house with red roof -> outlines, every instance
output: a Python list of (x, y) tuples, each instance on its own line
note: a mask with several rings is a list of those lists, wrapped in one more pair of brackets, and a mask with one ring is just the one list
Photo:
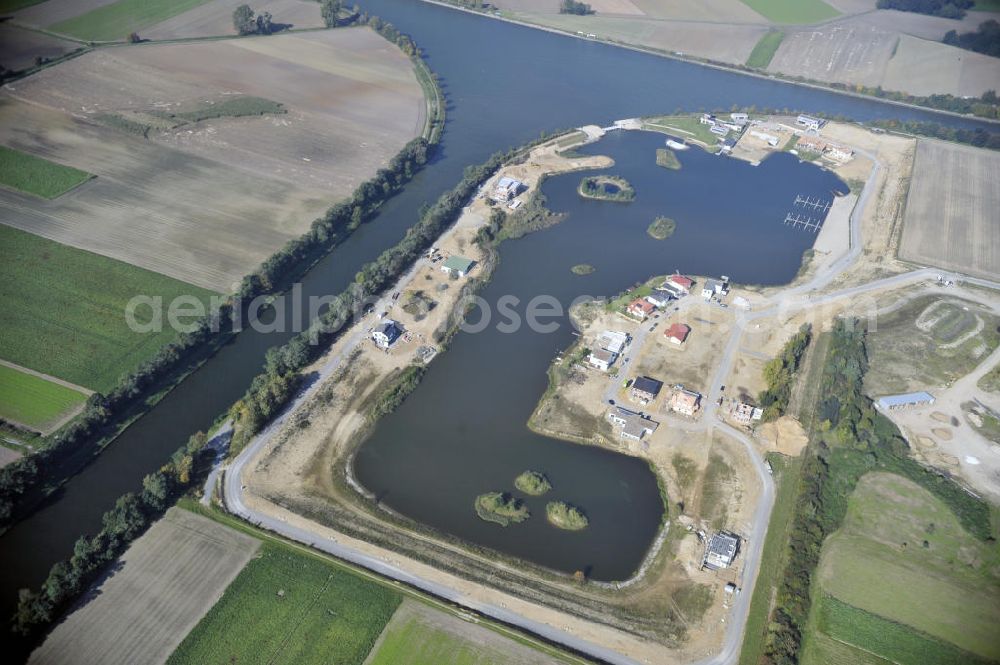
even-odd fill
[(686, 340), (691, 330), (690, 326), (680, 323), (673, 323), (665, 330), (664, 335), (670, 342), (679, 345), (683, 344)]
[(644, 320), (654, 313), (656, 308), (654, 305), (643, 298), (637, 298), (630, 303), (627, 308), (627, 313), (641, 320)]
[(674, 274), (669, 277), (664, 284), (666, 287), (683, 292), (684, 294), (688, 294), (694, 282), (689, 278), (679, 274)]

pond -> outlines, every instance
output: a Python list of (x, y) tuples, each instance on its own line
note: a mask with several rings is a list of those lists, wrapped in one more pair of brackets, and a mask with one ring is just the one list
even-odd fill
[[(660, 524), (663, 510), (655, 477), (643, 460), (594, 447), (552, 439), (531, 432), (525, 424), (547, 386), (546, 371), (554, 356), (571, 343), (573, 330), (565, 315), (552, 332), (536, 332), (524, 324), (511, 333), (491, 325), (479, 333), (459, 332), (446, 353), (436, 359), (419, 387), (396, 412), (385, 418), (359, 450), (353, 467), (358, 480), (396, 511), (461, 538), (567, 573), (582, 570), (597, 580), (625, 580), (638, 568)], [(481, 295), (492, 310), (502, 296), (516, 296), (520, 315), (531, 298), (544, 294), (567, 306), (578, 296), (610, 296), (653, 275), (679, 271), (701, 275), (729, 275), (736, 283), (781, 284), (794, 278), (803, 252), (815, 240), (814, 234), (793, 230), (782, 223), (798, 194), (829, 199), (848, 188), (834, 175), (786, 154), (775, 155), (758, 166), (692, 149), (679, 156), (684, 168), (671, 172), (655, 165), (655, 149), (663, 146), (665, 136), (645, 131), (612, 134), (579, 152), (612, 156), (614, 168), (561, 175), (548, 179), (542, 187), (551, 209), (568, 214), (561, 224), (500, 245), (501, 264)], [(489, 491), (512, 491), (514, 478), (526, 469), (542, 471), (554, 487), (544, 498), (524, 497), (533, 518), (505, 528), (479, 520), (474, 509), (475, 497)], [(636, 198), (630, 203), (602, 201), (579, 196), (580, 177), (614, 172), (634, 186)], [(590, 519), (589, 528), (575, 533), (554, 529), (545, 521), (545, 503), (558, 499), (581, 507)], [(666, 241), (651, 240), (646, 229), (658, 215), (677, 219), (677, 231)], [(586, 262), (597, 269), (587, 276), (573, 275), (572, 266)]]

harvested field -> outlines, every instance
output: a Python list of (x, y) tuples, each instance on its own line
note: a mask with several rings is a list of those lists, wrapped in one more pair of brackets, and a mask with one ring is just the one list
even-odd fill
[(881, 29), (856, 20), (831, 23), (809, 30), (789, 30), (783, 42), (770, 62), (768, 69), (773, 72), (805, 77), (816, 80), (856, 83), (874, 87), (880, 83), (899, 36), (891, 31)]
[(922, 264), (930, 265), (992, 279), (1000, 279), (1000, 235), (996, 231), (997, 211), (1000, 207), (1000, 180), (995, 176), (1000, 170), (1000, 153), (947, 142), (921, 139), (918, 143), (913, 178), (906, 203), (900, 258)]
[(915, 95), (927, 95), (939, 93), (961, 96), (979, 96), (988, 90), (996, 88), (1000, 75), (1000, 59), (936, 42), (903, 35), (894, 55), (887, 65), (881, 85), (885, 90), (902, 90)]
[(766, 19), (739, 0), (673, 0), (667, 3), (660, 0), (631, 0), (646, 15), (653, 18), (690, 20), (717, 21), (739, 23), (765, 23)]
[(37, 58), (54, 59), (80, 48), (80, 44), (18, 27), (8, 23), (0, 24), (0, 64), (11, 70), (22, 70), (34, 66)]
[(252, 557), (260, 543), (255, 539), (207, 519), (174, 507), (123, 554), (121, 568), (100, 583), (93, 593), (56, 628), (33, 654), (29, 662), (47, 665), (103, 665), (163, 662), (209, 609), (218, 601), (225, 589)]
[(402, 599), (398, 592), (350, 572), (322, 558), (282, 544), (265, 541), (258, 557), (249, 563), (226, 590), (224, 595), (194, 628), (170, 657), (169, 664), (242, 663), (251, 662), (338, 665), (353, 665), (364, 660)]
[[(141, 37), (154, 40), (201, 37), (235, 34), (232, 18), (232, 13), (237, 6), (245, 4), (245, 0), (212, 0), (172, 17), (142, 31)], [(312, 0), (267, 0), (251, 4), (256, 13), (267, 11), (271, 13), (275, 23), (294, 29), (323, 27), (319, 3)]]
[(553, 15), (530, 12), (515, 12), (514, 17), (521, 20), (574, 33), (580, 32), (595, 34), (599, 38), (642, 46), (740, 65), (745, 63), (755, 45), (769, 29), (764, 25), (731, 25), (716, 23), (654, 21), (638, 17), (611, 17), (598, 14), (593, 16)]
[(366, 660), (364, 665), (438, 665), (443, 663), (469, 665), (551, 665), (568, 661), (548, 656), (485, 627), (472, 623), (417, 602), (407, 599), (398, 608)]
[[(53, 204), (39, 203), (13, 193), (0, 192), (0, 206), (7, 224), (218, 291), (226, 291), (288, 240), (303, 233), (315, 217), (375, 172), (422, 130), (425, 112), (423, 95), (409, 61), (397, 48), (367, 28), (359, 28), (202, 43), (124, 47), (93, 52), (17, 83), (6, 99), (0, 98), (0, 143), (96, 174), (99, 178)], [(152, 114), (209, 105), (237, 95), (256, 96), (283, 104), (288, 113), (244, 118), (220, 118), (163, 130), (150, 124), (149, 139), (97, 122), (109, 116), (150, 118)]]

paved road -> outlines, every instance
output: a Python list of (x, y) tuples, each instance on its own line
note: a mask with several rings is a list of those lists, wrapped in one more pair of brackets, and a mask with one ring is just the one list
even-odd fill
[[(874, 181), (881, 166), (872, 156), (865, 153), (875, 165), (850, 219), (851, 247), (846, 254), (803, 284), (782, 292), (753, 312), (740, 312), (712, 380), (701, 421), (684, 425), (688, 429), (717, 429), (742, 443), (754, 465), (762, 486), (762, 492), (743, 551), (745, 558), (740, 586), (742, 590), (731, 609), (722, 648), (717, 654), (699, 661), (697, 665), (728, 665), (737, 662), (774, 499), (774, 483), (750, 437), (720, 420), (716, 402), (738, 352), (744, 333), (756, 319), (818, 306), (845, 298), (853, 298), (877, 290), (935, 279), (940, 275), (945, 278), (1000, 290), (1000, 284), (927, 268), (917, 270), (815, 297), (812, 292), (829, 284), (855, 261), (861, 252), (860, 222), (863, 209), (874, 188)], [(263, 513), (251, 510), (243, 502), (242, 471), (268, 443), (295, 410), (301, 406), (367, 336), (368, 325), (363, 322), (351, 332), (347, 344), (324, 364), (317, 379), (274, 421), (253, 439), (225, 471), (224, 504), (229, 511), (252, 523), (393, 579), (535, 634), (605, 662), (624, 665), (639, 665), (638, 661), (564, 631), (515, 613), (503, 607), (482, 603), (450, 587), (416, 576), (385, 561)], [(206, 501), (211, 498), (219, 469), (215, 469), (206, 485)], [(418, 263), (389, 292), (400, 290), (417, 270)], [(638, 349), (651, 323), (647, 321), (631, 347)], [(384, 298), (375, 308), (381, 312), (389, 302)]]

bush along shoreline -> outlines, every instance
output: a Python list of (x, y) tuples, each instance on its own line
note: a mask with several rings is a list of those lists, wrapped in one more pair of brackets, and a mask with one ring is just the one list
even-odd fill
[[(413, 62), (430, 101), (429, 113), (435, 117), (427, 123), (424, 136), (414, 139), (370, 179), (358, 186), (350, 198), (334, 205), (321, 217), (315, 220), (307, 233), (288, 242), (242, 280), (237, 290), (216, 309), (194, 324), (194, 331), (179, 334), (177, 340), (162, 347), (156, 355), (125, 376), (108, 394), (93, 393), (79, 416), (51, 436), (49, 445), (0, 469), (0, 530), (31, 514), (42, 501), (99, 454), (105, 446), (117, 437), (130, 423), (150, 410), (161, 398), (235, 336), (234, 321), (246, 320), (248, 304), (256, 297), (277, 294), (286, 289), (372, 217), (386, 201), (400, 191), (429, 160), (443, 125), (443, 94), (412, 39), (377, 17), (363, 17), (366, 23), (386, 39), (397, 45)], [(254, 405), (292, 394), (299, 379), (281, 371), (248, 389), (247, 411), (239, 414), (245, 422), (264, 422), (273, 414), (273, 409), (255, 409)], [(269, 361), (269, 374), (283, 366)]]

